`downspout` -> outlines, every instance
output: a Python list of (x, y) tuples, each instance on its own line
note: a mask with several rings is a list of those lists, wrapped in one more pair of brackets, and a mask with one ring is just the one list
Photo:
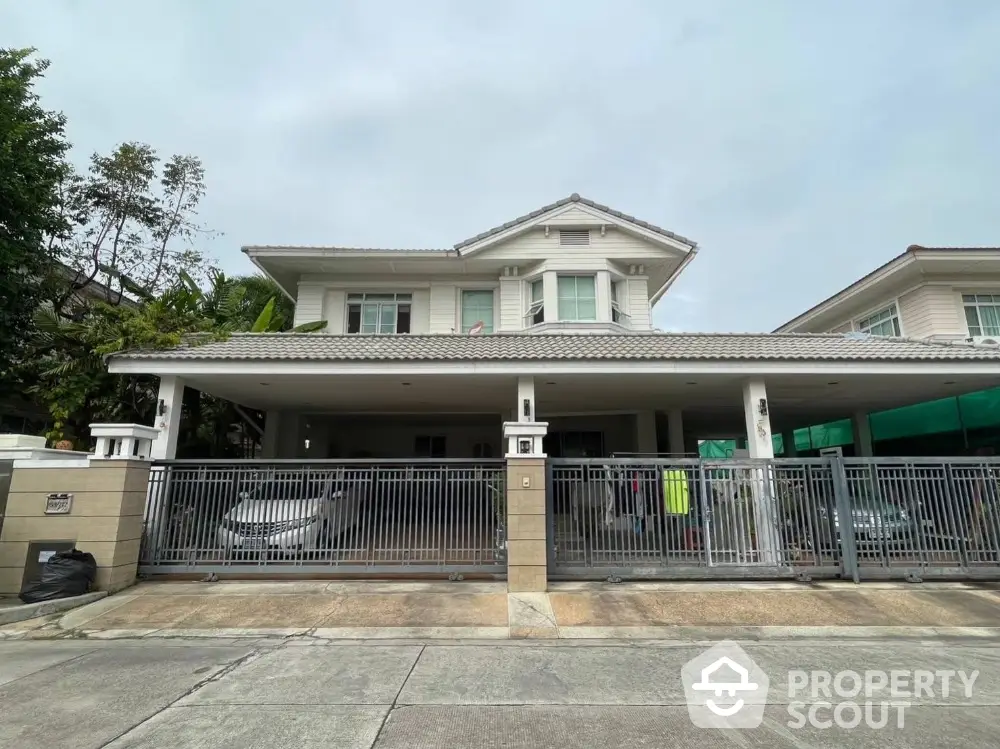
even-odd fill
[(685, 257), (665, 282), (653, 295), (650, 299), (650, 307), (654, 306), (665, 293), (693, 259), (697, 253), (697, 247), (695, 244), (689, 251)]

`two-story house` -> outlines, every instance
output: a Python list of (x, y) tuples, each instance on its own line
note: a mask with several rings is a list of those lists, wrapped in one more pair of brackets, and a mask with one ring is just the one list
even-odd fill
[[(1000, 247), (938, 248), (911, 245), (901, 254), (776, 329), (774, 333), (860, 333), (886, 337), (904, 337), (935, 341), (961, 342), (981, 346), (1000, 346)], [(877, 448), (876, 453), (937, 454), (968, 451), (983, 446), (1000, 447), (1000, 389), (991, 388), (870, 414), (868, 428)], [(795, 440), (800, 450), (832, 444), (850, 446), (857, 435), (847, 423), (818, 425), (798, 431)]]
[(936, 340), (964, 340), (989, 343), (990, 338), (1000, 340), (1000, 248), (932, 248), (912, 245), (902, 253), (857, 281), (777, 328), (774, 333), (860, 332), (883, 336), (900, 336)]
[(174, 456), (182, 387), (191, 386), (267, 412), (262, 457), (317, 458), (500, 457), (504, 421), (543, 421), (549, 424), (545, 450), (553, 456), (599, 456), (614, 453), (696, 454), (699, 438), (746, 433), (752, 458), (772, 455), (771, 429), (778, 431), (880, 408), (889, 408), (993, 385), (1000, 376), (1000, 349), (892, 339), (859, 340), (841, 335), (731, 334), (669, 334), (652, 329), (651, 311), (698, 253), (695, 241), (574, 194), (441, 250), (267, 246), (244, 247), (247, 257), (296, 301), (296, 323), (326, 320), (326, 330), (314, 334), (239, 334), (227, 340), (163, 351), (124, 352), (108, 360), (112, 372), (156, 374), (161, 380), (156, 457)]

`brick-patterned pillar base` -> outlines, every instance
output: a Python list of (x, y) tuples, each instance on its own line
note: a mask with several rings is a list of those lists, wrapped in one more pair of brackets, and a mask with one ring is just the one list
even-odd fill
[[(19, 593), (30, 542), (50, 540), (73, 542), (80, 550), (92, 553), (98, 565), (95, 589), (114, 592), (135, 583), (150, 464), (141, 460), (95, 460), (89, 463), (84, 459), (77, 465), (53, 467), (45, 465), (54, 461), (32, 461), (33, 465), (16, 468), (13, 472), (6, 513), (0, 533), (0, 593)], [(72, 494), (68, 514), (46, 514), (46, 497), (52, 493)]]
[(545, 458), (507, 457), (507, 514), (508, 590), (512, 592), (545, 592), (547, 584), (547, 538)]

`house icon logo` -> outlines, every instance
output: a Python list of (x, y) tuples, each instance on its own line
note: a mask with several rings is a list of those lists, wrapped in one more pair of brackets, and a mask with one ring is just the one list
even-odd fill
[(687, 662), (682, 668), (682, 678), (690, 718), (695, 726), (707, 728), (754, 728), (759, 726), (763, 719), (769, 685), (768, 677), (736, 642), (723, 641)]

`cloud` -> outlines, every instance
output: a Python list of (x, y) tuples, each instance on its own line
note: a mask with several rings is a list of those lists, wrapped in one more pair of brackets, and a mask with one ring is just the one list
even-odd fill
[(35, 46), (54, 62), (43, 88), (46, 105), (66, 111), (78, 161), (128, 138), (148, 141), (164, 152), (195, 153), (205, 161), (210, 186), (201, 217), (226, 235), (213, 246), (228, 270), (247, 270), (239, 244), (268, 242), (442, 247), (575, 191), (698, 240), (703, 251), (653, 313), (658, 324), (673, 329), (772, 329), (914, 243), (996, 244), (995, 215), (1000, 199), (1000, 143), (994, 135), (998, 112), (1000, 7), (990, 0), (943, 4), (895, 1), (824, 4), (776, 0), (744, 3), (704, 0), (491, 4), (454, 1), (274, 2), (20, 2), (0, 2), (6, 44)]

